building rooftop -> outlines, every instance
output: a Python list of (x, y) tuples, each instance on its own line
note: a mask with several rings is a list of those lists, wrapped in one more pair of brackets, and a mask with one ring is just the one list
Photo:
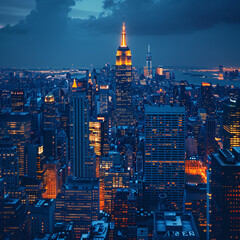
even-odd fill
[(36, 200), (33, 204), (34, 207), (39, 208), (43, 208), (41, 207), (45, 208), (50, 206), (54, 203), (54, 199), (39, 199), (41, 200)]
[(145, 113), (148, 114), (152, 114), (157, 113), (155, 114), (162, 113), (185, 113), (185, 107), (175, 107), (168, 105), (163, 105), (165, 106), (156, 104), (154, 105), (146, 105), (145, 108)]
[(155, 212), (154, 215), (154, 232), (155, 236), (158, 240), (159, 238), (168, 239), (184, 239), (184, 237), (189, 237), (186, 239), (199, 239), (199, 236), (192, 216), (191, 212)]
[(231, 166), (240, 167), (240, 163), (238, 154), (239, 150), (239, 148), (233, 148), (233, 153), (228, 150), (224, 149), (218, 149), (220, 150), (216, 153), (212, 153), (213, 157), (215, 157), (221, 165), (222, 166)]
[(64, 185), (65, 189), (70, 190), (79, 189), (77, 190), (96, 189), (99, 187), (99, 180), (96, 178), (78, 178), (71, 176), (69, 176), (65, 184)]

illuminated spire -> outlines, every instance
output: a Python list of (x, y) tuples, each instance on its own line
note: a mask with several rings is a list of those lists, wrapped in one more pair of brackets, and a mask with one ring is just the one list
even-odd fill
[(125, 23), (123, 19), (122, 33), (121, 46), (122, 47), (126, 47), (127, 46), (126, 43), (126, 38)]
[(75, 78), (72, 86), (72, 88), (77, 88), (77, 84)]
[(150, 48), (150, 44), (148, 44), (148, 54), (152, 53), (151, 52)]

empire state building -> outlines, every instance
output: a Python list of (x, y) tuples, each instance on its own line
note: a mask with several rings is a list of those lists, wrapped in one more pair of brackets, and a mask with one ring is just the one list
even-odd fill
[(126, 37), (125, 24), (123, 21), (122, 31), (121, 44), (118, 49), (117, 51), (116, 60), (116, 91), (116, 120), (117, 126), (126, 126), (133, 125), (134, 121), (133, 120), (132, 95), (132, 67), (131, 52), (126, 42)]

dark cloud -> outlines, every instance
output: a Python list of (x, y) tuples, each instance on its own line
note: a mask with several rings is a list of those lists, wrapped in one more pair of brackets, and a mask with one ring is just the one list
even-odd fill
[(22, 1), (16, 0), (1, 0), (0, 3), (0, 25), (4, 26), (7, 24), (15, 24), (24, 19), (30, 12), (32, 10), (35, 8), (35, 0), (26, 0)]
[(95, 32), (97, 31), (105, 33), (112, 33), (118, 31), (119, 21), (124, 15), (126, 19), (129, 31), (133, 34), (140, 35), (164, 35), (180, 33), (180, 34), (193, 32), (209, 28), (221, 23), (240, 23), (240, 16), (239, 12), (240, 4), (240, 0), (154, 0), (121, 0), (123, 1), (115, 0), (104, 0), (104, 10), (111, 10), (111, 14), (107, 16), (103, 15), (99, 18), (86, 21), (85, 26)]
[(14, 26), (10, 26), (8, 25), (0, 31), (7, 33), (26, 33), (43, 34), (52, 33), (54, 34), (59, 33), (66, 29), (69, 20), (68, 15), (71, 10), (71, 7), (75, 5), (75, 0), (36, 0), (36, 8), (23, 20)]
[(143, 65), (145, 60), (146, 47), (149, 42), (153, 45), (153, 58), (156, 64), (203, 65), (212, 65), (240, 63), (240, 57), (237, 53), (240, 49), (239, 45), (240, 35), (238, 30), (240, 21), (239, 8), (240, 0), (111, 0), (103, 1), (103, 12), (97, 17), (92, 16), (87, 19), (69, 18), (70, 9), (75, 5), (75, 0), (36, 0), (36, 7), (24, 20), (13, 26), (8, 25), (0, 30), (0, 66), (19, 66), (23, 67), (50, 66), (69, 66), (73, 64), (79, 66), (88, 66), (92, 64), (100, 66), (107, 62), (114, 63), (115, 51), (119, 44), (122, 19), (125, 15), (127, 27), (128, 43), (132, 50), (134, 64)]

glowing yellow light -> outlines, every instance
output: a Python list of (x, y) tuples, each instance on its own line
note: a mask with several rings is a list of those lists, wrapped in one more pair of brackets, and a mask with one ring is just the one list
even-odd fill
[(206, 82), (202, 82), (202, 86), (211, 86), (211, 84)]
[(72, 88), (77, 88), (77, 84), (75, 78), (72, 86)]
[(126, 43), (126, 35), (125, 26), (125, 22), (123, 22), (122, 30), (122, 34), (121, 47), (126, 47), (127, 46)]
[(109, 89), (109, 85), (100, 85), (100, 89), (104, 89), (105, 90)]
[(54, 102), (54, 95), (53, 97), (52, 93), (48, 93), (45, 98), (45, 102), (50, 102), (48, 103), (53, 102)]

